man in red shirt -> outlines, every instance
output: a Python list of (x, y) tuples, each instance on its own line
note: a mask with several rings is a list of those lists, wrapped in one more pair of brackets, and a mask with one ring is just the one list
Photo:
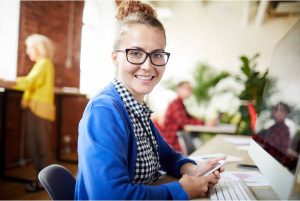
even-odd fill
[(160, 130), (163, 136), (170, 145), (176, 150), (182, 152), (182, 150), (179, 144), (177, 133), (178, 131), (183, 130), (185, 125), (190, 124), (194, 124), (201, 125), (204, 123), (199, 119), (197, 119), (191, 116), (187, 111), (184, 104), (184, 99), (190, 97), (192, 94), (192, 89), (190, 83), (187, 81), (181, 81), (177, 86), (177, 98), (170, 103), (168, 107), (165, 115), (163, 124)]
[[(273, 120), (273, 125), (268, 128), (260, 133), (264, 140), (264, 145), (269, 152), (276, 158), (280, 161), (284, 160), (284, 158), (283, 157), (287, 155), (287, 152), (291, 142), (291, 136), (288, 125), (285, 123), (286, 118), (290, 112), (290, 107), (286, 104), (282, 102), (279, 102), (278, 104), (272, 107), (272, 111), (271, 112)], [(272, 150), (276, 150), (273, 154)], [(282, 154), (277, 154), (280, 152)]]

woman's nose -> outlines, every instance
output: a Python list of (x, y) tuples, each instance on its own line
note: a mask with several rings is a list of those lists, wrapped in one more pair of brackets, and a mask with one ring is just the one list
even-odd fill
[(151, 69), (153, 66), (151, 62), (150, 57), (148, 56), (145, 61), (141, 66), (142, 69), (147, 70)]

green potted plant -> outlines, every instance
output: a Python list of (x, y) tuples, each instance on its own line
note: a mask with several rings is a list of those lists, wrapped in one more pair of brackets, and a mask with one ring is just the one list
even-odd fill
[[(257, 65), (256, 60), (259, 56), (258, 52), (251, 59), (246, 56), (240, 56), (240, 60), (242, 64), (240, 69), (241, 69), (242, 76), (236, 76), (236, 80), (244, 85), (244, 88), (238, 96), (241, 101), (241, 104), (239, 108), (239, 112), (241, 116), (240, 120), (237, 127), (237, 133), (242, 134), (252, 134), (251, 123), (253, 124), (255, 122), (251, 122), (251, 112), (252, 109), (255, 113), (259, 113), (261, 109), (265, 107), (266, 100), (262, 98), (263, 93), (272, 93), (272, 87), (270, 87), (274, 81), (268, 78), (268, 70), (261, 72), (257, 71), (256, 68)], [(267, 81), (269, 82), (270, 86), (268, 87), (268, 91), (264, 91), (264, 88)]]
[[(199, 104), (207, 104), (212, 98), (215, 94), (214, 90), (213, 90), (220, 81), (230, 76), (230, 74), (229, 73), (225, 71), (217, 72), (211, 67), (206, 64), (202, 63), (199, 63), (195, 69), (193, 74), (194, 76), (195, 84), (193, 88), (193, 95), (194, 93), (196, 99)], [(224, 92), (226, 91), (221, 91)]]

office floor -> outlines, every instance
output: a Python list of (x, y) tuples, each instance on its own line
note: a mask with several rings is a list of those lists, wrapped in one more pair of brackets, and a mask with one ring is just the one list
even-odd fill
[[(50, 200), (50, 198), (45, 190), (33, 193), (27, 193), (24, 187), (24, 183), (11, 182), (13, 181), (0, 180), (0, 200)], [(32, 165), (27, 165), (23, 167), (11, 168), (6, 170), (5, 175), (29, 179), (33, 178), (34, 174), (34, 169)], [(70, 170), (75, 177), (77, 173), (77, 166), (76, 164), (61, 162), (57, 162), (57, 164), (60, 164), (64, 166)]]

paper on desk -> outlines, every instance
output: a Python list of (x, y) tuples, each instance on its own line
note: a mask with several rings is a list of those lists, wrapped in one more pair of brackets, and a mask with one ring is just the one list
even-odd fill
[(244, 172), (238, 171), (226, 171), (222, 173), (221, 174), (221, 178), (227, 179), (231, 179), (236, 180), (241, 179), (246, 182), (247, 185), (250, 186), (268, 186), (270, 185), (264, 177), (260, 173), (256, 172), (250, 172), (242, 171)]
[(228, 143), (230, 143), (236, 145), (249, 145), (251, 140), (251, 139), (240, 138), (228, 137), (229, 138), (225, 138), (224, 141)]
[(196, 161), (196, 162), (204, 160), (207, 160), (215, 158), (224, 156), (226, 155), (226, 163), (230, 163), (243, 161), (242, 160), (242, 158), (240, 157), (229, 155), (223, 154), (225, 153), (213, 153), (211, 154), (207, 154), (195, 155), (189, 156), (189, 158)]
[(249, 151), (250, 146), (248, 145), (242, 145), (235, 147), (240, 150), (247, 151)]

